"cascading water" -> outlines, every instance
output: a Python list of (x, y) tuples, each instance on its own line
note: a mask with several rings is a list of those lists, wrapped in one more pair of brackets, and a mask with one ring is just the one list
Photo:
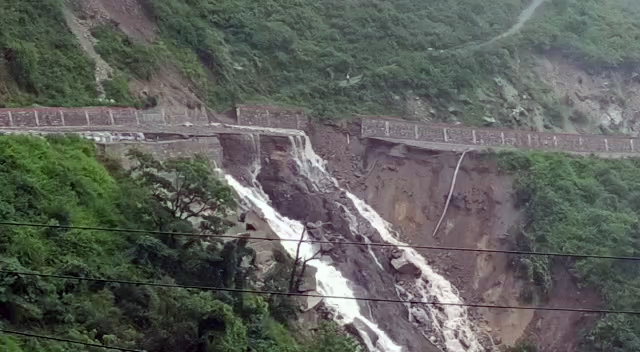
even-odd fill
[[(378, 232), (383, 240), (394, 245), (405, 245), (394, 237), (390, 225), (379, 216), (371, 207), (351, 193), (341, 188), (338, 183), (326, 170), (324, 160), (314, 153), (308, 138), (303, 132), (291, 130), (289, 136), (292, 147), (292, 158), (296, 164), (300, 175), (308, 179), (316, 192), (344, 192), (353, 204), (353, 212), (346, 206), (340, 204), (339, 208), (343, 210), (352, 233), (358, 233), (358, 220), (354, 212), (364, 219)], [(422, 320), (426, 317), (430, 318), (430, 325), (437, 335), (438, 344), (448, 352), (477, 352), (484, 351), (475, 336), (465, 308), (457, 306), (442, 306), (438, 307), (419, 304), (406, 304), (411, 320)], [(462, 303), (455, 288), (445, 279), (428, 266), (425, 259), (412, 249), (400, 249), (407, 260), (421, 270), (421, 276), (413, 282), (406, 282), (396, 285), (396, 291), (401, 300), (414, 300), (449, 303)], [(260, 157), (259, 152), (251, 170), (252, 178), (250, 187), (243, 186), (230, 175), (225, 176), (226, 180), (248, 206), (261, 214), (276, 234), (283, 239), (298, 240), (304, 228), (304, 224), (283, 216), (272, 207), (268, 198), (256, 178), (260, 171)], [(358, 304), (346, 299), (324, 299), (325, 306), (334, 313), (335, 319), (339, 324), (351, 323), (359, 332), (368, 349), (373, 352), (400, 352), (403, 348), (398, 345), (372, 321), (363, 315)], [(332, 296), (354, 297), (353, 286), (332, 263), (331, 259), (316, 259), (307, 263), (317, 269), (316, 278), (318, 294)], [(308, 243), (302, 243), (300, 250), (301, 259), (311, 258), (318, 249)], [(286, 241), (281, 243), (291, 256), (296, 256), (297, 241)], [(369, 252), (379, 270), (384, 270), (382, 265), (370, 247)], [(434, 331), (424, 331), (423, 334), (435, 343)], [(259, 151), (259, 142), (253, 139), (254, 147)], [(361, 236), (366, 244), (371, 241), (365, 236)], [(367, 313), (373, 319), (370, 305)], [(376, 335), (372, 341), (371, 333)]]
[[(251, 140), (256, 156), (250, 168), (250, 173), (252, 177), (250, 181), (252, 187), (246, 187), (241, 184), (230, 175), (225, 175), (225, 179), (247, 206), (260, 214), (267, 222), (273, 231), (282, 239), (298, 240), (305, 229), (303, 224), (283, 216), (272, 207), (268, 198), (257, 179), (261, 167), (260, 152), (260, 145), (255, 135), (251, 134)], [(336, 322), (342, 325), (352, 323), (358, 330), (362, 331), (360, 335), (369, 350), (375, 352), (402, 352), (402, 347), (396, 344), (375, 324), (361, 314), (359, 306), (350, 299), (324, 299), (325, 306), (334, 314)], [(316, 290), (319, 294), (327, 296), (349, 297), (354, 298), (354, 294), (350, 287), (350, 283), (328, 260), (314, 259), (307, 263), (317, 269), (316, 276)], [(313, 257), (318, 248), (308, 243), (301, 243), (299, 257), (303, 260)], [(285, 249), (292, 257), (296, 254), (298, 243), (291, 241), (283, 241), (282, 244)], [(362, 328), (365, 327), (376, 335), (375, 343), (371, 338)], [(305, 234), (305, 240), (309, 236)]]
[[(446, 350), (452, 352), (478, 352), (484, 350), (473, 332), (472, 324), (468, 318), (465, 307), (448, 305), (439, 307), (413, 304), (408, 306), (411, 316), (424, 315), (425, 309), (431, 318), (432, 326), (436, 329), (444, 343)], [(443, 277), (435, 272), (415, 250), (403, 248), (405, 258), (421, 270), (421, 276), (412, 283), (396, 286), (397, 291), (403, 300), (409, 300), (432, 301), (446, 303), (463, 303), (454, 287)], [(307, 136), (303, 134), (290, 137), (293, 147), (293, 156), (300, 169), (300, 173), (314, 183), (322, 191), (324, 185), (339, 187), (337, 182), (326, 170), (324, 160), (316, 155)], [(395, 238), (392, 234), (391, 226), (379, 214), (363, 201), (348, 191), (339, 189), (345, 192), (361, 216), (369, 222), (378, 232), (384, 241), (396, 245), (406, 245)], [(352, 216), (349, 221), (355, 221)], [(376, 263), (380, 265), (377, 259)]]
[[(465, 307), (446, 305), (438, 309), (421, 305), (413, 305), (409, 307), (410, 311), (428, 309), (434, 326), (440, 333), (445, 341), (445, 345), (448, 351), (462, 352), (483, 351), (482, 347), (475, 337)], [(402, 248), (407, 259), (419, 268), (422, 274), (420, 278), (416, 279), (411, 288), (397, 285), (397, 290), (403, 294), (405, 300), (435, 301), (445, 303), (463, 303), (459, 297), (456, 290), (445, 278), (438, 274), (427, 264), (425, 259), (412, 248)], [(358, 210), (380, 234), (386, 242), (396, 245), (407, 245), (399, 241), (393, 236), (388, 223), (367, 204), (349, 192), (348, 197), (352, 200)]]
[[(305, 227), (299, 222), (289, 219), (281, 215), (272, 207), (262, 191), (255, 188), (244, 187), (230, 175), (225, 175), (226, 181), (249, 206), (261, 214), (275, 233), (281, 238), (298, 240)], [(328, 309), (332, 311), (336, 317), (335, 320), (340, 324), (354, 323), (356, 327), (364, 325), (377, 335), (377, 342), (373, 342), (367, 333), (361, 333), (361, 337), (371, 352), (399, 352), (403, 349), (396, 344), (380, 329), (376, 325), (361, 314), (359, 306), (349, 299), (325, 299), (324, 302)], [(325, 260), (311, 260), (308, 264), (316, 268), (317, 292), (322, 295), (346, 297), (355, 297), (348, 281), (338, 270)], [(300, 247), (300, 259), (312, 258), (316, 250), (313, 246), (307, 243), (303, 243)], [(291, 256), (295, 256), (297, 243), (293, 241), (284, 241), (281, 243)]]

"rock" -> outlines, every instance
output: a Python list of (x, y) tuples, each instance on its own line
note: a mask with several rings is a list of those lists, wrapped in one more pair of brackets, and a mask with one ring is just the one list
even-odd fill
[(314, 239), (321, 239), (322, 237), (322, 232), (320, 229), (314, 228), (312, 229), (308, 229), (307, 231), (310, 237)]
[(322, 231), (322, 227), (326, 224), (319, 220), (315, 222), (307, 222), (306, 226), (308, 230), (315, 229)]
[(252, 267), (252, 263), (253, 257), (249, 256), (244, 256), (241, 261), (240, 266), (240, 267), (244, 269), (248, 269)]
[(424, 310), (420, 309), (413, 309), (412, 311), (412, 315), (413, 317), (418, 323), (423, 324), (431, 324), (431, 319)]
[(463, 114), (463, 110), (455, 106), (451, 106), (448, 108), (448, 112), (453, 115), (455, 116), (459, 116)]
[(391, 255), (393, 259), (397, 259), (402, 257), (404, 252), (403, 250), (398, 249), (394, 249), (393, 251), (392, 249)]
[(353, 322), (345, 325), (345, 329), (353, 335), (357, 337), (362, 341), (365, 346), (368, 345), (376, 346), (379, 338), (377, 334), (366, 324), (358, 318), (355, 318)]
[(260, 224), (264, 224), (264, 220), (254, 211), (250, 211), (245, 214), (244, 218), (245, 228), (246, 231), (255, 231), (260, 228)]
[(321, 253), (324, 255), (328, 254), (336, 247), (332, 244), (328, 243), (322, 243), (321, 246)]
[(405, 158), (408, 151), (407, 146), (402, 144), (400, 144), (391, 148), (391, 149), (388, 154), (391, 156), (396, 157)]
[(391, 264), (399, 273), (417, 276), (421, 273), (419, 268), (414, 264), (407, 259), (406, 251), (403, 251), (402, 257), (392, 259)]
[(314, 267), (307, 265), (305, 271), (304, 276), (298, 289), (299, 291), (304, 292), (308, 292), (315, 291), (317, 287), (317, 282), (315, 277), (318, 270)]
[(451, 206), (458, 209), (462, 209), (466, 207), (466, 196), (459, 192), (457, 192), (452, 195), (451, 202)]
[[(317, 291), (309, 291), (304, 299), (305, 301), (303, 306), (302, 307), (302, 312), (306, 312), (316, 307), (322, 302), (323, 298), (321, 297), (316, 297), (320, 295)], [(312, 296), (306, 296), (308, 295), (314, 295)]]
[(582, 102), (586, 101), (589, 98), (588, 95), (584, 94), (582, 94), (579, 92), (575, 92), (575, 96)]

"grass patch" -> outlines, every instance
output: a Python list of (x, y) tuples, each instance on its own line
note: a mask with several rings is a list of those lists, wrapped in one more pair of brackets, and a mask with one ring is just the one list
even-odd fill
[(98, 104), (94, 73), (94, 63), (85, 56), (76, 39), (68, 29), (61, 8), (61, 1), (57, 0), (27, 1), (17, 0), (7, 0), (0, 3), (0, 63), (6, 67), (11, 81), (15, 82), (18, 91), (8, 90), (0, 100), (0, 106), (31, 105), (35, 104), (53, 106), (84, 106)]
[(111, 66), (134, 77), (144, 80), (150, 80), (153, 74), (158, 69), (158, 56), (153, 47), (147, 47), (143, 45), (135, 43), (128, 38), (126, 34), (108, 25), (103, 25), (92, 29), (91, 34), (97, 39), (96, 52)]
[(161, 0), (148, 3), (161, 28), (163, 36), (176, 43), (179, 48), (190, 48), (214, 74), (215, 80), (211, 90), (211, 101), (218, 107), (244, 100), (258, 100), (263, 97), (284, 103), (308, 106), (318, 115), (332, 117), (354, 112), (388, 112), (400, 108), (392, 96), (410, 89), (419, 95), (450, 97), (491, 73), (506, 52), (489, 49), (470, 55), (440, 51), (486, 39), (509, 27), (523, 5), (520, 0), (504, 1), (498, 4), (490, 1), (423, 2), (417, 3), (405, 0), (385, 1), (364, 4), (360, 0), (315, 2), (306, 0), (293, 2), (272, 0), (262, 4), (249, 1), (224, 1), (213, 5), (205, 1), (184, 2), (173, 0)]

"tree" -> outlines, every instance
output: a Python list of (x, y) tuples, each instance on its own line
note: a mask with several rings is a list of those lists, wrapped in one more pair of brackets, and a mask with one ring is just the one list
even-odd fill
[(223, 218), (234, 203), (231, 189), (213, 176), (207, 158), (201, 155), (197, 155), (192, 158), (180, 158), (163, 161), (156, 160), (152, 155), (136, 150), (131, 150), (127, 155), (136, 164), (129, 173), (145, 187), (151, 189), (153, 198), (155, 202), (154, 221), (159, 228), (166, 229), (171, 223), (168, 219), (176, 219), (180, 221), (188, 221), (199, 225), (200, 229), (215, 234), (220, 234), (224, 229), (226, 224)]

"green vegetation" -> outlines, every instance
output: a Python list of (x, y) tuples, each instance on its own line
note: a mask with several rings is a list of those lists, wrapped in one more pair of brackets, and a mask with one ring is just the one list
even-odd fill
[[(543, 4), (519, 34), (482, 46), (517, 23), (521, 11), (531, 2), (527, 0), (446, 0), (416, 2), (408, 0), (343, 1), (273, 0), (258, 3), (250, 0), (155, 0), (142, 2), (161, 28), (161, 41), (148, 46), (135, 43), (116, 28), (102, 26), (92, 31), (98, 40), (97, 50), (120, 74), (104, 84), (108, 96), (119, 104), (135, 104), (122, 82), (129, 78), (148, 79), (166, 63), (172, 63), (199, 87), (200, 95), (213, 109), (224, 109), (237, 102), (262, 101), (305, 106), (321, 117), (340, 117), (354, 113), (373, 114), (404, 114), (405, 99), (414, 96), (426, 97), (443, 119), (451, 116), (450, 109), (457, 111), (466, 123), (480, 123), (485, 115), (507, 120), (503, 107), (487, 107), (487, 101), (500, 100), (499, 88), (491, 80), (499, 75), (521, 90), (536, 90), (537, 78), (530, 79), (527, 63), (532, 49), (562, 51), (585, 63), (611, 66), (637, 63), (640, 58), (640, 7), (636, 2), (616, 0), (550, 0)], [(0, 6), (0, 52), (0, 78), (5, 65), (12, 79), (0, 89), (5, 105), (86, 105), (96, 103), (92, 63), (82, 55), (82, 51), (64, 24), (60, 0), (28, 1), (9, 0)], [(560, 125), (572, 112), (563, 112), (557, 101), (539, 92), (534, 96), (548, 111), (549, 124)]]
[[(154, 352), (192, 351), (283, 352), (313, 351), (322, 352), (350, 352), (358, 350), (356, 345), (329, 325), (306, 340), (296, 341), (283, 323), (275, 320), (265, 299), (259, 296), (187, 289), (163, 288), (0, 274), (0, 326), (10, 329)], [(136, 166), (130, 171), (123, 171), (115, 161), (96, 159), (94, 144), (77, 138), (4, 137), (0, 138), (0, 220), (84, 226), (117, 227), (150, 230), (201, 232), (214, 235), (224, 229), (222, 218), (233, 202), (229, 188), (211, 176), (205, 158), (171, 160), (161, 163), (142, 153), (131, 153)], [(4, 270), (57, 274), (71, 276), (227, 287), (251, 287), (251, 270), (239, 265), (243, 260), (256, 255), (242, 240), (228, 242), (158, 235), (2, 226), (0, 230), (0, 268)], [(14, 352), (84, 352), (98, 349), (58, 342), (2, 335), (0, 339), (0, 350)], [(194, 213), (185, 201), (197, 197), (207, 208), (208, 216)], [(195, 218), (202, 218), (197, 227), (191, 223)], [(177, 190), (172, 196), (164, 191)]]
[(105, 95), (105, 99), (109, 99), (114, 101), (116, 105), (125, 106), (134, 106), (138, 107), (141, 105), (141, 101), (132, 95), (129, 89), (129, 84), (128, 79), (126, 75), (119, 72), (112, 77), (112, 79), (103, 81), (102, 84), (104, 91)]
[(580, 62), (585, 62), (595, 66), (600, 65), (614, 66), (621, 64), (637, 64), (640, 60), (640, 43), (637, 39), (640, 35), (640, 6), (636, 1), (613, 0), (553, 0), (544, 9), (544, 15), (538, 20), (532, 22), (525, 34), (528, 42), (542, 49), (559, 49), (570, 54)]
[[(5, 0), (0, 3), (0, 73), (0, 106), (20, 106), (36, 104), (54, 106), (75, 106), (92, 105), (96, 103), (97, 94), (94, 75), (94, 64), (84, 53), (74, 37), (66, 26), (60, 0), (25, 1), (20, 0)], [(3, 72), (7, 73), (9, 77), (4, 77)]]
[[(528, 153), (504, 153), (499, 156), (502, 167), (516, 175), (515, 187), (517, 200), (527, 216), (527, 221), (518, 243), (520, 249), (528, 250), (640, 257), (640, 160), (603, 160), (557, 154), (532, 152)], [(533, 257), (520, 259), (519, 266), (524, 276), (530, 280), (537, 289), (527, 299), (542, 298), (551, 288), (552, 283), (550, 271), (554, 265), (565, 265), (582, 283), (598, 290), (608, 308), (619, 310), (640, 310), (640, 265), (636, 262), (596, 259), (563, 260), (544, 257)], [(581, 351), (631, 351), (640, 350), (640, 318), (630, 315), (606, 315), (585, 338)]]
[(538, 349), (533, 343), (526, 341), (518, 343), (515, 347), (508, 348), (506, 352), (538, 352)]
[(478, 46), (511, 28), (529, 1), (517, 0), (486, 1), (470, 0), (414, 2), (406, 0), (377, 1), (364, 3), (360, 0), (315, 2), (307, 0), (290, 1), (274, 0), (259, 4), (248, 0), (211, 2), (203, 0), (157, 0), (148, 5), (161, 27), (164, 37), (182, 48), (190, 48), (214, 74), (216, 81), (211, 91), (210, 104), (219, 107), (235, 101), (268, 99), (311, 107), (318, 116), (333, 117), (355, 112), (378, 113), (402, 108), (400, 102), (408, 91), (427, 98), (441, 109), (464, 94), (471, 98), (471, 105), (462, 109), (473, 115), (479, 109), (476, 95), (478, 87), (490, 92), (494, 87), (490, 83), (493, 76), (502, 75), (516, 82), (520, 82), (518, 64), (532, 46), (540, 49), (561, 48), (589, 62), (618, 64), (637, 61), (639, 52), (636, 38), (640, 33), (636, 14), (640, 11), (637, 5), (621, 1), (598, 1), (556, 0), (542, 7), (521, 33), (489, 45)]
[(140, 79), (149, 80), (157, 68), (158, 59), (152, 48), (148, 48), (140, 44), (136, 44), (129, 39), (127, 35), (108, 25), (104, 25), (94, 28), (92, 32), (93, 37), (97, 39), (96, 52), (107, 62), (113, 67), (133, 76)]
[(148, 3), (166, 37), (180, 47), (192, 49), (215, 76), (216, 83), (212, 90), (211, 103), (218, 106), (241, 100), (268, 98), (286, 103), (310, 106), (321, 116), (336, 116), (350, 112), (386, 112), (395, 101), (393, 96), (412, 89), (415, 94), (439, 98), (455, 96), (489, 74), (504, 70), (497, 65), (510, 53), (503, 51), (479, 51), (474, 55), (446, 50), (487, 39), (507, 29), (518, 15), (522, 5), (521, 0), (490, 1), (462, 0), (454, 2), (414, 2), (406, 0), (367, 2), (357, 0), (316, 2), (307, 0), (293, 1), (272, 0), (266, 3), (247, 1), (223, 1), (215, 4), (201, 0), (188, 1), (161, 0)]

